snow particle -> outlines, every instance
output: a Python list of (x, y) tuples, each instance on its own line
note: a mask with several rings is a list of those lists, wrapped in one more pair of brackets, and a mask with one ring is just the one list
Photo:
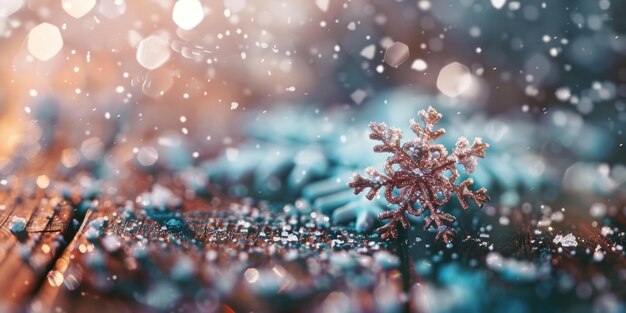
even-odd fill
[(254, 283), (258, 280), (259, 276), (259, 271), (254, 268), (249, 268), (244, 272), (244, 276), (249, 283)]
[(351, 99), (357, 104), (361, 104), (365, 98), (366, 98), (367, 94), (366, 92), (360, 89), (357, 89), (350, 95)]
[(555, 92), (555, 95), (559, 101), (567, 101), (571, 96), (571, 92), (569, 88), (565, 87), (560, 87), (562, 88), (558, 88)]
[(164, 64), (170, 57), (170, 49), (169, 45), (167, 41), (159, 37), (155, 36), (149, 36), (140, 42), (137, 49), (136, 58), (140, 65), (149, 70), (152, 70), (157, 68)]
[(427, 0), (420, 0), (417, 4), (418, 8), (423, 11), (428, 11), (432, 6), (431, 2)]
[(204, 18), (204, 14), (202, 5), (199, 0), (178, 0), (175, 4), (173, 8), (172, 14), (172, 18), (175, 24), (179, 27), (185, 30), (189, 30), (195, 28)]
[(441, 93), (449, 97), (456, 97), (468, 90), (471, 85), (472, 80), (472, 76), (468, 67), (458, 62), (453, 62), (443, 67), (439, 73), (436, 84)]
[(607, 208), (605, 204), (603, 203), (599, 203), (599, 202), (591, 205), (590, 210), (590, 215), (594, 218), (600, 218), (604, 217), (607, 211)]
[(226, 13), (228, 10), (228, 16), (232, 13), (236, 13), (242, 10), (246, 7), (246, 0), (224, 0), (224, 7), (226, 8), (225, 12), (225, 16), (228, 17)]
[(96, 0), (62, 0), (62, 6), (63, 10), (71, 16), (77, 19), (84, 16), (92, 10), (96, 3)]
[(146, 147), (143, 147), (138, 150), (137, 155), (137, 161), (143, 166), (150, 166), (154, 165), (157, 161), (159, 157), (159, 155), (156, 149), (150, 146)]
[(505, 5), (506, 1), (507, 0), (491, 0), (491, 3), (494, 8), (498, 10), (502, 8)]
[(396, 42), (389, 46), (386, 50), (384, 56), (384, 60), (388, 65), (393, 67), (397, 67), (406, 61), (409, 57), (409, 47), (405, 44), (401, 42)]
[(5, 0), (0, 2), (0, 17), (4, 18), (9, 16), (21, 9), (24, 4), (25, 0)]
[(370, 44), (361, 50), (360, 55), (365, 58), (369, 60), (373, 59), (374, 56), (376, 51), (376, 48), (374, 44)]
[(595, 260), (593, 261), (600, 262), (604, 259), (605, 253), (602, 251), (600, 246), (598, 245), (595, 250), (593, 254), (593, 258)]
[(122, 15), (126, 12), (127, 5), (125, 0), (100, 0), (98, 10), (102, 15), (110, 19), (116, 18)]
[(428, 68), (427, 64), (424, 60), (420, 59), (415, 59), (412, 64), (411, 67), (411, 69), (418, 71), (424, 71)]
[(576, 247), (578, 244), (575, 236), (571, 233), (564, 236), (560, 235), (556, 235), (553, 241), (556, 245), (560, 243), (562, 247)]
[(39, 188), (43, 189), (47, 188), (50, 184), (50, 179), (45, 175), (41, 175), (36, 178), (36, 184)]
[(329, 0), (315, 0), (315, 3), (318, 8), (322, 11), (325, 12), (328, 10), (329, 4)]
[(63, 46), (63, 40), (58, 27), (48, 23), (42, 23), (32, 29), (28, 36), (28, 43), (27, 41), (28, 50), (36, 59), (43, 61), (47, 61), (59, 53)]

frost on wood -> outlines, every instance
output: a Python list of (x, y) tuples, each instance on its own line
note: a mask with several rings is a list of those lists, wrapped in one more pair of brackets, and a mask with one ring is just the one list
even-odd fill
[(17, 216), (13, 216), (10, 223), (9, 227), (10, 231), (16, 234), (24, 232), (27, 224), (26, 219)]
[(489, 200), (485, 187), (473, 192), (469, 187), (473, 184), (473, 179), (469, 178), (457, 184), (456, 182), (460, 175), (456, 165), (462, 165), (467, 173), (472, 173), (477, 165), (477, 158), (484, 158), (486, 149), (489, 145), (482, 142), (482, 138), (475, 138), (471, 146), (465, 137), (459, 138), (451, 155), (442, 144), (433, 144), (432, 141), (445, 134), (445, 128), (435, 129), (435, 125), (443, 116), (430, 106), (426, 111), (420, 109), (419, 116), (423, 122), (423, 126), (412, 119), (409, 127), (416, 134), (416, 138), (401, 144), (402, 131), (393, 127), (389, 127), (384, 123), (370, 123), (370, 138), (382, 142), (372, 150), (379, 153), (383, 152), (392, 154), (385, 162), (383, 173), (370, 167), (365, 170), (369, 177), (364, 177), (356, 173), (348, 186), (354, 189), (354, 194), (359, 194), (369, 187), (366, 197), (371, 200), (377, 195), (379, 190), (384, 188), (384, 196), (389, 205), (396, 205), (397, 208), (380, 214), (378, 219), (389, 220), (387, 224), (377, 229), (384, 239), (398, 237), (398, 226), (408, 229), (410, 225), (406, 214), (417, 216), (428, 214), (425, 218), (425, 229), (435, 225), (438, 230), (436, 239), (442, 239), (447, 243), (453, 239), (454, 232), (444, 224), (454, 222), (455, 217), (441, 211), (440, 207), (450, 200), (452, 193), (456, 195), (463, 209), (469, 208), (468, 199), (480, 206)]

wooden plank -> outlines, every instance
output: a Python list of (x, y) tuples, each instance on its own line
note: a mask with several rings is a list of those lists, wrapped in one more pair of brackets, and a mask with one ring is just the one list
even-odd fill
[[(548, 261), (551, 271), (547, 279), (555, 281), (564, 273), (583, 283), (591, 283), (601, 274), (606, 278), (611, 292), (624, 295), (623, 280), (615, 271), (626, 264), (624, 253), (615, 247), (624, 244), (624, 235), (604, 236), (600, 234), (603, 221), (593, 223), (584, 209), (569, 207), (562, 222), (555, 222), (549, 227), (537, 227), (536, 223), (542, 216), (539, 211), (524, 213), (514, 208), (506, 225), (499, 223), (500, 214), (490, 215), (478, 208), (459, 217), (461, 232), (452, 249), (433, 241), (433, 234), (416, 226), (407, 237), (422, 239), (399, 244), (382, 242), (375, 236), (364, 236), (342, 226), (317, 227), (311, 214), (290, 214), (240, 203), (222, 201), (218, 207), (201, 198), (191, 199), (180, 208), (171, 208), (174, 221), (181, 221), (180, 226), (165, 220), (156, 221), (136, 203), (129, 217), (120, 207), (144, 191), (144, 187), (134, 186), (129, 196), (121, 189), (114, 195), (102, 195), (97, 209), (83, 218), (77, 217), (75, 207), (59, 199), (53, 192), (13, 197), (0, 192), (0, 198), (12, 213), (0, 212), (0, 217), (17, 214), (28, 218), (25, 237), (20, 240), (8, 231), (8, 222), (0, 228), (0, 247), (7, 247), (3, 262), (0, 257), (0, 282), (5, 288), (2, 311), (43, 310), (51, 308), (65, 312), (79, 312), (89, 307), (91, 311), (150, 312), (172, 308), (194, 310), (208, 309), (241, 311), (298, 312), (320, 310), (334, 299), (360, 299), (357, 305), (374, 312), (382, 289), (416, 299), (416, 285), (428, 286), (439, 271), (451, 264), (467, 267), (488, 277), (491, 288), (508, 288), (520, 294), (535, 295), (537, 281), (515, 285), (499, 275), (497, 270), (486, 265), (486, 259), (492, 253), (538, 266)], [(380, 251), (401, 256), (403, 266), (383, 271), (373, 256)], [(576, 233), (579, 246), (559, 253), (559, 246), (552, 242), (555, 234)], [(94, 237), (91, 224), (101, 218), (108, 218), (107, 226)], [(425, 276), (414, 268), (421, 262), (429, 262), (433, 276)], [(594, 262), (591, 254), (599, 244), (604, 252), (604, 263)], [(364, 288), (351, 282), (355, 274), (373, 280)], [(572, 297), (571, 303), (557, 302), (563, 309), (585, 304)], [(267, 294), (258, 287), (269, 282), (279, 287)], [(171, 187), (177, 195), (184, 195), (183, 187), (173, 183)], [(536, 299), (530, 308), (538, 308), (547, 302)], [(626, 219), (617, 215), (612, 222), (623, 223)], [(19, 251), (26, 251), (27, 259), (19, 257)], [(72, 228), (74, 218), (82, 222)], [(74, 197), (74, 203), (80, 203), (80, 197)], [(573, 290), (567, 296), (576, 296)]]
[[(0, 303), (3, 303), (7, 311), (12, 311), (15, 306), (23, 302), (23, 298), (32, 288), (33, 284), (36, 279), (36, 274), (31, 271), (28, 264), (29, 260), (28, 257), (35, 247), (38, 240), (37, 235), (31, 236), (27, 233), (15, 234), (10, 232), (10, 221), (3, 224), (1, 229), (3, 246), (1, 249), (6, 251), (5, 257), (0, 260), (0, 286), (4, 286), (8, 292), (0, 293)], [(11, 215), (23, 218), (28, 221), (37, 208), (39, 201), (39, 197), (23, 197), (21, 196), (15, 199), (15, 207)]]
[[(71, 218), (74, 208), (63, 200), (56, 197), (48, 198), (42, 191), (30, 197), (16, 201), (16, 207), (12, 214), (23, 217), (28, 221), (24, 232), (17, 234), (10, 233), (9, 224), (5, 224), (2, 229), (8, 242), (14, 242), (0, 266), (0, 284), (10, 292), (0, 294), (0, 301), (4, 306), (3, 310), (8, 312), (21, 310), (30, 297), (38, 291), (42, 283), (49, 278), (47, 274), (49, 269), (67, 245), (64, 236), (71, 225)], [(10, 235), (17, 239), (12, 241)]]

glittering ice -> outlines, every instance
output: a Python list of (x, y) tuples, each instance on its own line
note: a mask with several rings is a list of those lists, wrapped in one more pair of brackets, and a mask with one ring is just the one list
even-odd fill
[(28, 50), (33, 56), (39, 60), (44, 61), (50, 60), (53, 57), (59, 53), (63, 46), (63, 40), (58, 27), (48, 23), (42, 23), (32, 29), (29, 34), (27, 44)]
[[(435, 226), (438, 230), (436, 238), (450, 244), (455, 232), (445, 224), (455, 222), (455, 217), (440, 210), (451, 198), (454, 193), (462, 208), (469, 209), (469, 200), (480, 206), (489, 200), (484, 187), (474, 191), (469, 188), (475, 181), (471, 178), (457, 183), (460, 174), (456, 166), (463, 166), (467, 174), (474, 173), (478, 158), (486, 157), (485, 150), (490, 146), (477, 137), (471, 145), (465, 137), (458, 137), (453, 153), (449, 155), (445, 146), (431, 143), (445, 133), (445, 128), (436, 129), (435, 125), (444, 117), (431, 106), (426, 110), (420, 110), (418, 114), (423, 122), (423, 126), (414, 120), (410, 120), (410, 128), (417, 135), (417, 140), (401, 143), (403, 133), (400, 129), (388, 126), (384, 123), (370, 123), (370, 139), (382, 142), (374, 147), (374, 152), (380, 153), (384, 152), (393, 154), (384, 163), (384, 174), (372, 167), (365, 168), (366, 176), (354, 173), (348, 185), (357, 195), (369, 188), (365, 196), (370, 201), (377, 197), (380, 190), (384, 188), (384, 196), (387, 203), (398, 207), (379, 215), (379, 220), (388, 220), (385, 225), (377, 229), (382, 239), (397, 238), (399, 226), (408, 229), (410, 225), (407, 215), (418, 217), (425, 213), (429, 214), (424, 220), (424, 230)], [(412, 208), (417, 204), (421, 207), (418, 211)], [(440, 195), (433, 200), (430, 195)]]
[(140, 65), (147, 69), (152, 70), (157, 68), (164, 64), (169, 58), (171, 54), (168, 42), (160, 37), (154, 36), (149, 36), (141, 41), (137, 49), (136, 58)]
[(556, 235), (553, 241), (556, 245), (560, 243), (562, 247), (576, 247), (578, 244), (575, 236), (571, 233), (564, 236), (560, 235)]
[(491, 3), (494, 8), (499, 10), (500, 9), (505, 5), (506, 1), (507, 0), (491, 0)]
[(26, 221), (23, 217), (13, 216), (9, 225), (9, 228), (11, 232), (16, 233), (20, 233), (24, 231), (26, 226)]

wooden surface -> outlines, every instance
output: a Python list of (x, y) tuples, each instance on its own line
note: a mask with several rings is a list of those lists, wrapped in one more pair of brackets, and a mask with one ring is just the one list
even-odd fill
[[(400, 241), (384, 242), (375, 234), (358, 234), (349, 226), (330, 226), (319, 213), (287, 212), (268, 203), (220, 198), (202, 198), (187, 190), (175, 174), (130, 172), (134, 179), (108, 182), (99, 186), (100, 193), (90, 194), (85, 186), (80, 187), (81, 175), (64, 177), (44, 189), (37, 187), (32, 176), (15, 179), (0, 190), (0, 277), (0, 302), (4, 312), (344, 312), (349, 308), (356, 312), (453, 311), (438, 302), (448, 298), (454, 303), (457, 282), (478, 309), (466, 306), (464, 311), (502, 311), (506, 304), (520, 302), (525, 310), (538, 312), (585, 311), (621, 303), (620, 298), (626, 297), (626, 259), (624, 255), (624, 202), (617, 197), (608, 203), (606, 216), (591, 219), (588, 208), (597, 198), (583, 195), (572, 196), (560, 202), (565, 211), (556, 206), (548, 210), (539, 203), (527, 204), (527, 208), (473, 208), (459, 215), (460, 232), (451, 246), (433, 241), (434, 233), (421, 230), (418, 223)], [(156, 184), (170, 188), (181, 202), (161, 209), (142, 206), (140, 198)], [(577, 247), (563, 247), (553, 241), (556, 234), (577, 236)], [(10, 227), (12, 216), (23, 217), (28, 221), (24, 233), (12, 233)], [(560, 210), (564, 220), (553, 220), (549, 226), (537, 226), (538, 222)], [(464, 285), (473, 274), (482, 277), (483, 285)], [(525, 266), (533, 267), (530, 276), (515, 271)], [(452, 265), (462, 271), (445, 280)], [(602, 235), (602, 226), (609, 226), (614, 233)], [(602, 260), (593, 259), (597, 249), (602, 252)], [(511, 259), (526, 263), (511, 265)], [(509, 223), (501, 222), (505, 215)]]
[[(2, 194), (2, 238), (0, 271), (2, 311), (56, 311), (81, 312), (85, 310), (109, 312), (162, 311), (184, 308), (188, 311), (245, 311), (256, 309), (287, 312), (308, 303), (313, 305), (335, 288), (343, 288), (339, 273), (331, 273), (328, 267), (328, 256), (319, 259), (319, 274), (325, 276), (327, 287), (312, 287), (316, 280), (307, 269), (306, 259), (325, 254), (362, 249), (367, 255), (382, 248), (373, 247), (364, 236), (341, 230), (318, 229), (315, 225), (297, 217), (291, 222), (285, 222), (285, 217), (265, 209), (238, 203), (223, 203), (216, 206), (202, 200), (190, 200), (188, 205), (164, 210), (165, 219), (161, 220), (141, 209), (133, 209), (131, 217), (121, 217), (127, 201), (118, 202), (100, 197), (84, 199), (77, 195), (63, 197), (51, 188), (28, 193), (6, 189)], [(261, 298), (247, 290), (254, 273), (260, 270), (289, 278), (280, 279), (281, 289), (298, 291), (277, 303)], [(386, 272), (374, 268), (372, 275), (381, 276), (385, 285), (398, 286), (401, 277), (396, 271)], [(14, 234), (9, 228), (12, 215), (28, 219), (25, 232)], [(90, 232), (91, 222), (107, 218), (106, 226), (95, 239)], [(284, 234), (285, 224), (298, 230), (298, 238), (295, 242)], [(183, 222), (182, 226), (167, 226), (170, 217)], [(174, 300), (166, 300), (169, 288), (178, 293)], [(340, 250), (333, 246), (333, 240), (344, 241)], [(363, 263), (357, 267), (364, 271), (368, 270)], [(154, 286), (163, 287), (165, 291), (154, 290)], [(107, 246), (107, 238), (116, 238)]]

